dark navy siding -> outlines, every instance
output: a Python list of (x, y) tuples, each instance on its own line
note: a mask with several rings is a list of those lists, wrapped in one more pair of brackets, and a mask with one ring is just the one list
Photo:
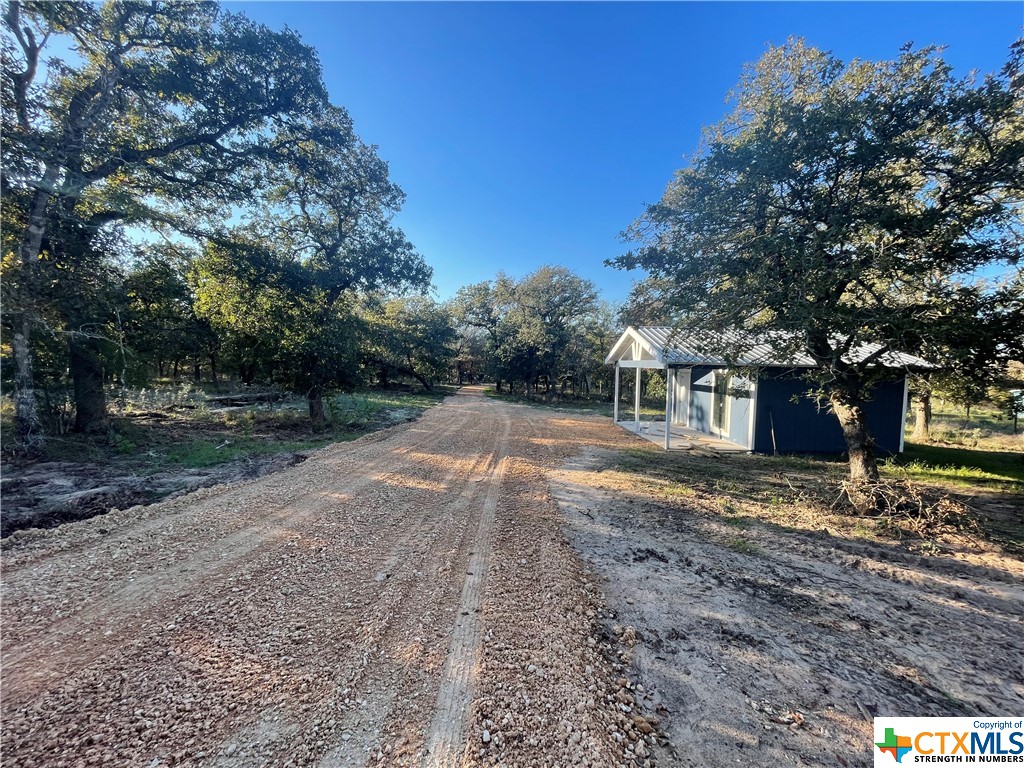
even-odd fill
[[(773, 452), (772, 427), (774, 423), (775, 445), (779, 453), (842, 453), (846, 451), (846, 445), (837, 418), (824, 406), (820, 407), (802, 394), (809, 388), (807, 382), (791, 375), (774, 374), (763, 370), (758, 385), (754, 452), (766, 453)], [(898, 453), (903, 425), (904, 383), (902, 379), (877, 385), (865, 407), (865, 414), (869, 431), (875, 439), (880, 456)]]

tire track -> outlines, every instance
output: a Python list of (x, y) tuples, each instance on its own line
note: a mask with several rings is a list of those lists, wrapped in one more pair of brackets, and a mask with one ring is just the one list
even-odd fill
[[(316, 496), (294, 497), (264, 515), (257, 525), (239, 529), (224, 536), (207, 540), (198, 550), (193, 545), (188, 559), (140, 578), (122, 577), (130, 583), (119, 588), (120, 578), (113, 577), (108, 594), (81, 601), (81, 609), (50, 624), (35, 636), (32, 644), (19, 649), (17, 639), (12, 643), (6, 626), (3, 681), (5, 704), (15, 706), (56, 680), (65, 678), (140, 634), (142, 624), (154, 621), (154, 605), (162, 620), (180, 611), (177, 598), (190, 602), (207, 590), (195, 586), (201, 581), (205, 587), (221, 584), (227, 575), (237, 571), (239, 563), (270, 542), (277, 549), (287, 545), (289, 537), (310, 519), (345, 505), (343, 495), (352, 500), (378, 477), (372, 473), (365, 472), (344, 477), (341, 484), (321, 491)], [(469, 415), (458, 409), (450, 409), (456, 416), (437, 431), (425, 429), (420, 439), (389, 451), (387, 441), (373, 445), (380, 453), (398, 454), (404, 461), (400, 468), (432, 465), (429, 457), (407, 458), (434, 447), (462, 431)], [(216, 508), (227, 508), (231, 501), (261, 491), (267, 485), (287, 486), (288, 475), (301, 474), (301, 465), (267, 477), (232, 486), (209, 502)], [(24, 569), (15, 569), (5, 576), (5, 601), (14, 599), (11, 582), (23, 576)], [(61, 651), (39, 657), (39, 644)], [(357, 465), (370, 466), (381, 458), (372, 454)], [(158, 528), (160, 517), (142, 529)], [(171, 502), (175, 507), (187, 503), (187, 497)], [(95, 629), (85, 643), (82, 636), (89, 628)], [(140, 534), (135, 526), (124, 532), (128, 535)], [(260, 559), (265, 560), (276, 553), (263, 552)], [(116, 544), (104, 542), (108, 554)], [(178, 519), (180, 528), (188, 521)], [(190, 540), (182, 536), (183, 546)], [(64, 558), (79, 554), (68, 552)]]
[(507, 412), (502, 412), (502, 426), (490, 469), (487, 491), (474, 541), (474, 548), (459, 604), (462, 620), (456, 622), (441, 678), (440, 690), (434, 716), (425, 740), (426, 745), (422, 768), (445, 768), (456, 765), (464, 749), (473, 690), (473, 680), (478, 666), (482, 624), (480, 613), (482, 590), (489, 567), (495, 517), (508, 455), (508, 444), (511, 420)]
[[(564, 553), (536, 484), (545, 469), (533, 459), (575, 445), (578, 437), (530, 410), (488, 400), (477, 390), (463, 393), (432, 409), (418, 422), (319, 452), (305, 463), (268, 477), (78, 524), (20, 542), (5, 553), (3, 748), (4, 759), (25, 768), (76, 768), (79, 764), (214, 766), (225, 768), (478, 765), (481, 698), (496, 701), (494, 676), (507, 682), (506, 665), (483, 667), (492, 631), (520, 649), (558, 649), (577, 613), (574, 574), (564, 572)], [(596, 653), (577, 632), (571, 646), (584, 652), (549, 702), (581, 702), (591, 694), (579, 687), (587, 664), (597, 665)], [(501, 764), (534, 765), (556, 741), (531, 746), (515, 736), (524, 753)], [(531, 605), (529, 638), (518, 638), (518, 605)], [(541, 554), (541, 579), (516, 550)], [(532, 677), (523, 690), (550, 689), (549, 678)], [(590, 721), (595, 738), (607, 739), (606, 722)]]

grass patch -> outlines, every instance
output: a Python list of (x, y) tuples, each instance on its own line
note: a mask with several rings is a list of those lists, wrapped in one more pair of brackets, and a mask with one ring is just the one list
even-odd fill
[(694, 497), (698, 494), (693, 488), (687, 485), (677, 484), (668, 484), (661, 490), (665, 495), (673, 497)]
[(763, 554), (764, 550), (760, 546), (746, 538), (740, 537), (734, 537), (726, 541), (726, 546), (736, 552), (742, 554), (750, 555), (754, 556)]
[(303, 399), (231, 409), (209, 409), (199, 393), (189, 389), (188, 402), (196, 407), (183, 407), (182, 388), (151, 389), (134, 392), (123, 409), (112, 403), (109, 431), (104, 435), (67, 435), (47, 437), (42, 460), (109, 465), (144, 475), (180, 468), (198, 469), (211, 467), (244, 458), (313, 450), (331, 443), (349, 441), (376, 429), (417, 415), (455, 391), (451, 388), (412, 392), (371, 390), (333, 395), (324, 401), (329, 423), (317, 429), (309, 420)]
[[(841, 457), (732, 455), (717, 457), (699, 456), (684, 452), (667, 453), (652, 446), (639, 446), (618, 452), (615, 468), (623, 485), (711, 515), (724, 525), (743, 531), (757, 523), (786, 530), (821, 531), (856, 539), (885, 540), (908, 537), (906, 533), (884, 524), (883, 517), (863, 517), (850, 513), (839, 501), (840, 485), (848, 477), (848, 465)], [(948, 447), (910, 445), (907, 456), (882, 466), (887, 481), (912, 481), (929, 499), (948, 495), (967, 504), (980, 515), (983, 530), (955, 527), (949, 538), (986, 539), (1000, 545), (1008, 553), (1024, 553), (1024, 488), (1019, 454)]]
[[(1014, 434), (1012, 419), (989, 405), (980, 405), (972, 408), (969, 420), (965, 409), (936, 399), (933, 403), (933, 414), (928, 444), (935, 446), (948, 446), (968, 448), (983, 451), (1024, 453), (1024, 434)], [(906, 440), (912, 440), (914, 424), (912, 418), (905, 431)]]
[(359, 433), (334, 434), (318, 439), (269, 442), (244, 437), (231, 441), (218, 443), (208, 440), (198, 440), (174, 445), (164, 454), (155, 456), (154, 469), (165, 469), (171, 466), (193, 469), (207, 468), (239, 459), (278, 454), (314, 450), (330, 443), (358, 437)]
[(983, 450), (963, 447), (906, 443), (904, 453), (886, 463), (883, 469), (888, 474), (905, 474), (910, 478), (919, 481), (961, 486), (994, 487), (1024, 493), (1024, 454), (1016, 452)]

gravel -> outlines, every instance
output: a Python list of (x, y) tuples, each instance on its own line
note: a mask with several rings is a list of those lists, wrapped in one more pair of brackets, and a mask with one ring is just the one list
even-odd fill
[(650, 766), (640, 715), (617, 697), (622, 665), (615, 660), (616, 640), (601, 633), (602, 593), (564, 537), (562, 519), (547, 490), (546, 476), (585, 441), (612, 446), (626, 439), (604, 419), (569, 417), (497, 402), (468, 387), (415, 421), (314, 453), (306, 462), (265, 477), (196, 491), (176, 499), (46, 530), (19, 531), (3, 541), (2, 747), (5, 764), (24, 766), (146, 765), (267, 766), (424, 765), (431, 761), (427, 745), (440, 744), (465, 765), (542, 766), (547, 765)]

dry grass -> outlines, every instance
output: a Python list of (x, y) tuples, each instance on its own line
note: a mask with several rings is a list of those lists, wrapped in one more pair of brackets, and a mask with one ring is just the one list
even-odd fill
[[(900, 540), (907, 548), (929, 553), (940, 547), (992, 548), (994, 540), (1002, 550), (1016, 555), (1024, 551), (1024, 510), (1013, 513), (1015, 494), (995, 493), (1005, 512), (997, 525), (992, 525), (986, 509), (976, 508), (971, 494), (902, 476), (886, 478), (876, 486), (879, 512), (869, 515), (858, 514), (846, 491), (847, 466), (844, 461), (818, 458), (733, 455), (710, 458), (677, 452), (666, 453), (651, 445), (623, 451), (601, 475), (604, 481), (664, 500), (672, 500), (717, 516), (727, 524), (741, 529), (759, 523), (795, 530), (826, 530), (837, 535), (883, 541)], [(985, 493), (992, 494), (993, 488), (984, 488)]]

